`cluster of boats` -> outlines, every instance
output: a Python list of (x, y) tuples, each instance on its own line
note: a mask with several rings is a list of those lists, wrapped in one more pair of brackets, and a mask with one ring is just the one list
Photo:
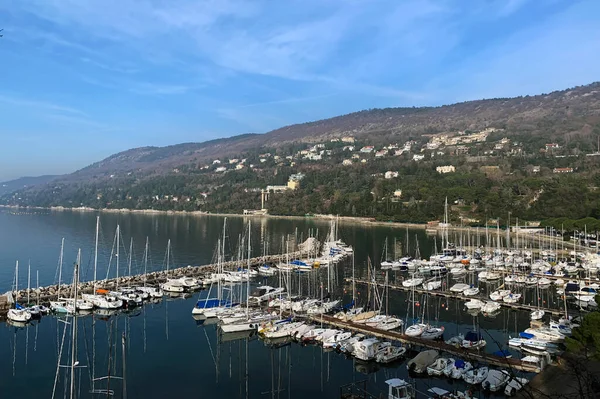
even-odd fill
[[(407, 363), (407, 369), (411, 372), (417, 374), (426, 374), (430, 376), (437, 377), (444, 376), (451, 379), (464, 381), (470, 385), (480, 385), (484, 390), (492, 392), (498, 392), (504, 390), (505, 395), (509, 396), (513, 395), (525, 386), (529, 381), (525, 378), (512, 376), (508, 371), (491, 369), (485, 366), (481, 367), (476, 367), (468, 361), (453, 358), (441, 357), (439, 352), (435, 350), (428, 350), (421, 352)], [(460, 392), (460, 393), (444, 396), (450, 398), (471, 398), (469, 392)]]

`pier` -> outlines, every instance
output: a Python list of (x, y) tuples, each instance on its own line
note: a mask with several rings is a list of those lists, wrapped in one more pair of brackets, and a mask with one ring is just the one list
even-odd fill
[[(239, 267), (245, 268), (248, 264), (248, 260), (240, 261), (222, 261), (221, 265), (215, 264), (196, 266), (190, 265), (169, 270), (151, 272), (96, 281), (96, 288), (114, 289), (119, 286), (123, 287), (148, 285), (153, 286), (166, 282), (168, 278), (191, 277), (197, 278), (205, 276), (216, 271), (219, 266), (226, 270), (235, 270)], [(53, 300), (57, 300), (59, 291), (63, 297), (68, 297), (72, 289), (72, 284), (60, 284), (60, 291), (58, 285), (29, 289), (29, 295), (30, 301), (45, 304)], [(256, 257), (250, 259), (250, 266), (254, 267), (266, 264), (275, 264), (299, 258), (307, 253), (304, 251), (297, 251), (289, 253)], [(5, 317), (13, 301), (6, 295), (0, 295), (0, 317)], [(93, 281), (79, 282), (78, 289), (80, 293), (93, 293), (94, 285)], [(16, 299), (22, 303), (27, 299), (27, 289), (21, 289), (16, 295)]]
[(344, 321), (331, 316), (323, 315), (314, 315), (307, 318), (315, 323), (320, 323), (346, 330), (388, 340), (397, 341), (413, 348), (423, 348), (432, 349), (451, 354), (459, 358), (474, 362), (486, 364), (494, 366), (527, 372), (537, 373), (541, 371), (540, 367), (533, 364), (525, 363), (518, 359), (502, 357), (476, 350), (471, 350), (453, 346), (445, 343), (444, 341), (428, 340), (417, 337), (411, 337), (399, 332), (382, 330), (362, 324), (359, 324), (348, 321)]
[[(395, 290), (409, 292), (414, 292), (420, 294), (426, 294), (431, 296), (458, 299), (466, 301), (472, 299), (476, 299), (486, 301), (492, 301), (489, 298), (480, 296), (471, 296), (467, 297), (459, 293), (449, 291), (429, 290), (413, 287), (405, 287), (401, 285), (391, 284), (376, 283), (363, 280), (354, 280), (356, 284), (371, 285), (375, 284), (379, 287), (383, 287), (385, 286), (390, 289)], [(499, 301), (497, 303), (503, 307), (515, 310), (522, 310), (531, 312), (531, 311), (540, 309), (545, 311), (548, 314), (555, 316), (560, 316), (564, 314), (564, 310), (562, 309), (539, 308), (536, 306), (517, 303), (507, 303)], [(347, 278), (344, 280), (351, 283), (353, 279)]]

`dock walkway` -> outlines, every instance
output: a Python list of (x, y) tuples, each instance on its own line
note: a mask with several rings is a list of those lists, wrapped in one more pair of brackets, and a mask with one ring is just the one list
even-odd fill
[(541, 372), (540, 368), (533, 364), (525, 363), (518, 359), (501, 357), (481, 351), (464, 349), (447, 344), (443, 341), (428, 340), (417, 337), (411, 337), (396, 331), (387, 331), (361, 324), (341, 320), (331, 316), (323, 315), (307, 316), (312, 322), (326, 324), (338, 328), (354, 332), (369, 335), (388, 340), (398, 341), (413, 348), (423, 348), (432, 349), (451, 354), (456, 357), (470, 361), (472, 363), (481, 363), (504, 368), (510, 368), (516, 370), (528, 372)]
[[(471, 299), (477, 299), (485, 301), (492, 301), (488, 298), (480, 296), (472, 296), (466, 297), (460, 293), (457, 293), (449, 291), (429, 290), (413, 287), (405, 287), (401, 285), (391, 284), (387, 284), (388, 289), (410, 292), (413, 291), (418, 294), (425, 294), (437, 297), (441, 297), (459, 299), (467, 301)], [(538, 310), (537, 306), (528, 305), (519, 303), (514, 303), (496, 302), (503, 307), (510, 308), (516, 310), (522, 310), (529, 311)], [(555, 316), (560, 316), (564, 314), (564, 310), (562, 309), (538, 308), (543, 310), (548, 314)], [(356, 284), (368, 285), (369, 284), (377, 284), (378, 287), (383, 287), (384, 283), (375, 283), (364, 280), (355, 280)], [(352, 279), (346, 277), (345, 282), (352, 282)]]

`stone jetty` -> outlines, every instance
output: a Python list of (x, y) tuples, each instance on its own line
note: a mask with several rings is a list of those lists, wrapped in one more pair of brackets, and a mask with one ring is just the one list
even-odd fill
[[(95, 283), (97, 288), (115, 289), (118, 285), (122, 287), (129, 286), (141, 286), (145, 284), (151, 286), (155, 286), (166, 281), (168, 278), (191, 277), (197, 278), (207, 276), (211, 273), (215, 272), (217, 268), (218, 264), (211, 264), (200, 266), (193, 266), (189, 265), (184, 267), (175, 268), (168, 271), (164, 270), (104, 280), (99, 280)], [(72, 291), (72, 284), (60, 284), (60, 291), (58, 285), (54, 285), (32, 289), (28, 292), (31, 303), (39, 301), (42, 304), (46, 304), (50, 301), (58, 299), (59, 290), (62, 297), (68, 297)], [(251, 268), (265, 264), (274, 265), (287, 259), (291, 260), (299, 258), (306, 254), (304, 251), (298, 251), (287, 254), (271, 255), (258, 257), (250, 259)], [(5, 316), (9, 308), (14, 302), (13, 293), (8, 293), (0, 296), (0, 316)], [(235, 270), (239, 267), (246, 267), (247, 260), (242, 261), (229, 261), (222, 264), (224, 270)], [(78, 289), (80, 293), (93, 293), (93, 281), (79, 282)], [(19, 303), (25, 303), (27, 298), (27, 288), (16, 292), (16, 298)]]

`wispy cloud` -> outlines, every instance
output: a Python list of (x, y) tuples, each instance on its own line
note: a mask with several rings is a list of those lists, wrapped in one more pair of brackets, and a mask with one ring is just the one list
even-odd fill
[(0, 102), (1, 102), (19, 107), (32, 108), (43, 110), (56, 111), (62, 113), (74, 115), (78, 115), (84, 117), (89, 116), (84, 112), (80, 110), (73, 107), (67, 106), (60, 104), (35, 100), (26, 99), (18, 97), (7, 95), (0, 94)]

